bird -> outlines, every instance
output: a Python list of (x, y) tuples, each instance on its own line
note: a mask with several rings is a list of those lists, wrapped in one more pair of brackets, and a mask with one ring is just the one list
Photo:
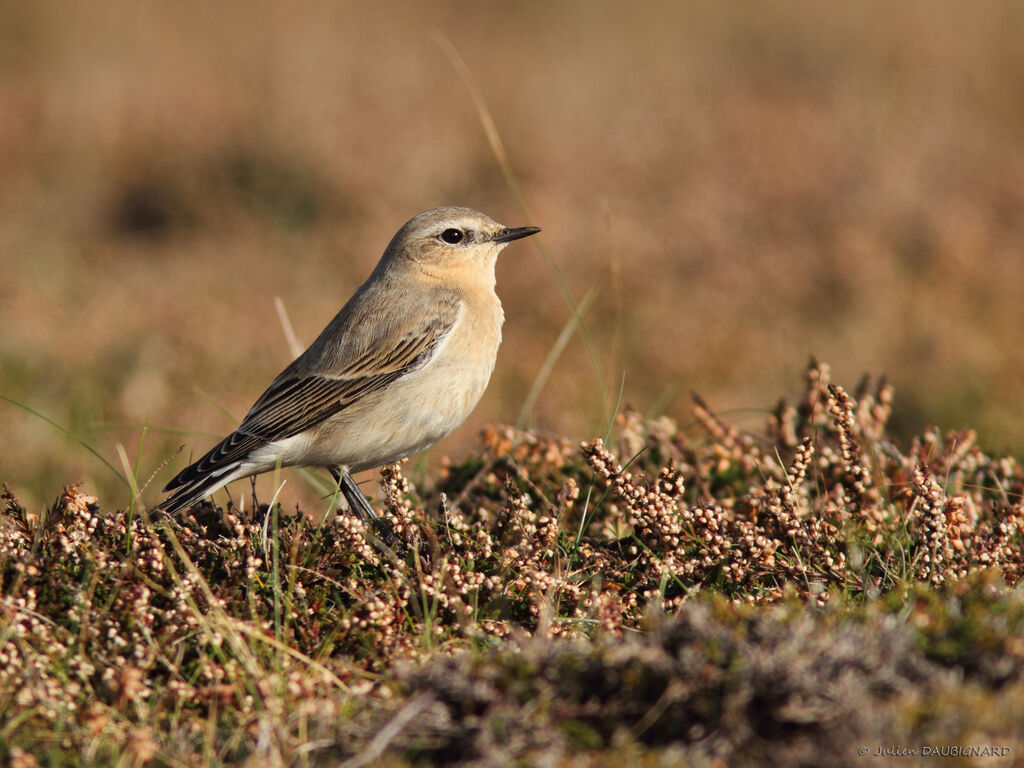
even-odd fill
[(328, 468), (352, 510), (390, 544), (394, 539), (389, 526), (377, 515), (350, 474), (395, 462), (430, 447), (462, 424), (481, 398), (494, 368), (505, 315), (495, 289), (497, 255), (510, 243), (542, 231), (534, 226), (509, 228), (470, 208), (450, 206), (431, 209), (414, 216), (396, 232), (371, 274), (323, 330), (315, 341), (271, 382), (235, 430), (171, 480), (163, 490), (169, 494), (154, 511), (173, 516), (235, 480), (287, 466)]

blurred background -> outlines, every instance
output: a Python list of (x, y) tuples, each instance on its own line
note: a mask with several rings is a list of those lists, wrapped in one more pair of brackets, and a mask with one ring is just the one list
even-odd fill
[[(780, 395), (798, 390), (810, 354), (832, 364), (836, 380), (851, 389), (863, 373), (886, 374), (896, 387), (895, 424), (906, 435), (924, 425), (973, 426), (990, 449), (1024, 450), (1024, 93), (1024, 5), (1014, 0), (966, 4), (777, 2), (755, 8), (740, 3), (468, 2), (416, 3), (145, 3), (93, 2), (0, 4), (0, 394), (33, 408), (89, 443), (115, 466), (120, 443), (144, 479), (182, 444), (188, 445), (143, 496), (152, 504), (171, 475), (228, 432), (292, 355), (273, 302), (279, 296), (301, 341), (307, 345), (367, 275), (395, 230), (418, 211), (445, 203), (475, 206), (508, 225), (542, 225), (543, 235), (508, 249), (498, 264), (498, 289), (506, 310), (505, 338), (491, 385), (469, 423), (428, 453), (426, 469), (479, 448), (478, 432), (489, 421), (514, 423), (571, 313), (553, 264), (578, 302), (592, 290), (585, 330), (568, 343), (525, 421), (530, 426), (579, 440), (604, 433), (624, 375), (623, 405), (689, 422), (689, 390), (697, 391), (738, 426), (755, 428)], [(26, 411), (0, 400), (0, 476), (29, 508), (52, 501), (66, 482), (82, 481), (109, 506), (126, 506), (130, 494), (110, 470), (76, 442)], [(529, 209), (520, 208), (486, 139), (474, 101), (438, 36), (458, 51), (488, 106)], [(281, 498), (290, 504), (316, 495), (297, 477)]]

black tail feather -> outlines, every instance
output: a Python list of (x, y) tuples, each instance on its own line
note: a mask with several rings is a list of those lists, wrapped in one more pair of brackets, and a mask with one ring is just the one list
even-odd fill
[(155, 510), (167, 515), (174, 515), (193, 505), (211, 493), (214, 488), (222, 483), (222, 474), (202, 476), (191, 482), (178, 488), (175, 492), (158, 505)]

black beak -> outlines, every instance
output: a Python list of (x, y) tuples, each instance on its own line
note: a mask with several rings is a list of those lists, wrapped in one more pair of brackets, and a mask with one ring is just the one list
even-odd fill
[(496, 243), (504, 243), (534, 235), (542, 230), (538, 227), (521, 227), (519, 228), (506, 228), (497, 233), (492, 240)]

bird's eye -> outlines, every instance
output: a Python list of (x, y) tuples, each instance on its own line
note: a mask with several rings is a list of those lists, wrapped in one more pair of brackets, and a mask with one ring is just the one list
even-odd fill
[(444, 230), (441, 234), (441, 239), (445, 242), (452, 245), (460, 243), (464, 238), (464, 233), (458, 229), (452, 228)]

